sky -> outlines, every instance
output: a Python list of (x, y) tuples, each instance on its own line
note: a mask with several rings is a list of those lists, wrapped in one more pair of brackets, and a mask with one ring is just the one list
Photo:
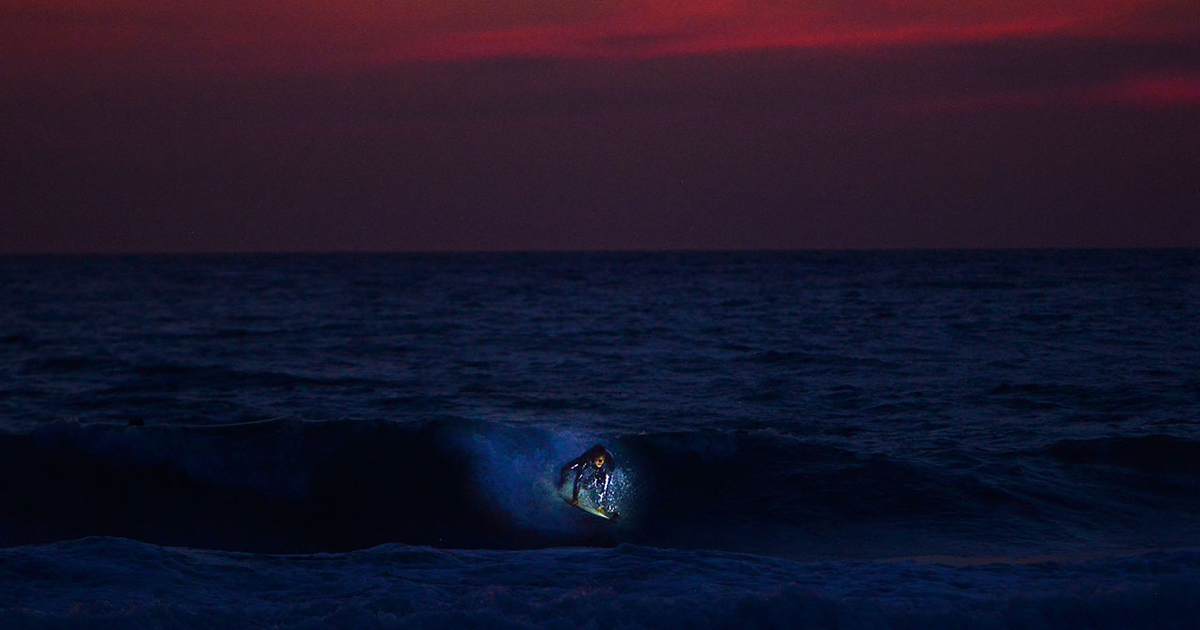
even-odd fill
[(1200, 247), (1200, 4), (1192, 0), (615, 0), (205, 0), (0, 0), (0, 253), (157, 252), (802, 249), (1062, 247)]

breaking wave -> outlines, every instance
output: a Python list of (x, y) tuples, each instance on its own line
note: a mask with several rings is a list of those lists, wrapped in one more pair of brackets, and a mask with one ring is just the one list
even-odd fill
[[(451, 418), (416, 424), (352, 421), (315, 422), (286, 418), (230, 425), (125, 426), (60, 422), (44, 425), (26, 434), (0, 434), (0, 546), (40, 543), (97, 535), (123, 536), (160, 544), (267, 552), (346, 551), (392, 542), (451, 548), (521, 549), (563, 545), (610, 546), (627, 542), (663, 547), (722, 549), (798, 558), (996, 552), (1038, 544), (1078, 544), (1080, 527), (1129, 529), (1132, 519), (1186, 528), (1198, 521), (1196, 441), (1166, 436), (1061, 442), (1031, 453), (899, 458), (841, 447), (770, 430), (669, 432), (601, 435), (539, 427), (516, 427)], [(618, 457), (621, 520), (607, 524), (566, 508), (553, 490), (557, 467), (600, 440)], [(1154, 530), (1143, 537), (1149, 547), (1171, 543)], [(1157, 504), (1171, 516), (1147, 521)]]

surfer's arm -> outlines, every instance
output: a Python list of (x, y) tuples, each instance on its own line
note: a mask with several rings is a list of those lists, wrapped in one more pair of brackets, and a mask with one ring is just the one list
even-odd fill
[[(567, 473), (578, 468), (581, 462), (580, 458), (573, 460), (565, 465), (560, 470), (560, 474), (558, 484), (560, 486), (564, 483), (567, 477)], [(578, 483), (577, 479), (576, 483)]]
[(582, 466), (579, 466), (573, 483), (572, 500), (573, 504), (578, 502), (578, 496), (581, 482), (583, 478), (586, 468)]

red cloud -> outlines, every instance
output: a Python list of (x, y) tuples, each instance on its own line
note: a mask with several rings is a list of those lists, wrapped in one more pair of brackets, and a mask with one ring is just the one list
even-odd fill
[(124, 55), (156, 62), (164, 55), (183, 65), (222, 70), (272, 68), (284, 70), (353, 69), (366, 65), (425, 60), (472, 59), (514, 56), (632, 58), (772, 48), (847, 47), (974, 41), (1055, 34), (1090, 35), (1187, 29), (1197, 21), (1167, 18), (1195, 14), (1177, 0), (1061, 0), (1052, 4), (1036, 0), (910, 0), (611, 0), (602, 4), (591, 0), (412, 0), (400, 3), (377, 0), (331, 0), (167, 2), (156, 0), (0, 0), (0, 50), (11, 63), (43, 63), (62, 56), (69, 63), (81, 55)]
[(1003, 3), (985, 0), (899, 2), (894, 0), (735, 0), (696, 2), (657, 1), (618, 4), (620, 11), (562, 22), (506, 24), (504, 28), (482, 28), (453, 32), (437, 31), (378, 51), (386, 59), (453, 59), (519, 56), (597, 58), (632, 58), (778, 48), (866, 48), (889, 45), (975, 42), (1011, 38), (1045, 37), (1052, 34), (1099, 36), (1136, 33), (1159, 34), (1172, 30), (1160, 17), (1175, 0), (1068, 0), (1050, 4), (1032, 0), (1014, 0)]

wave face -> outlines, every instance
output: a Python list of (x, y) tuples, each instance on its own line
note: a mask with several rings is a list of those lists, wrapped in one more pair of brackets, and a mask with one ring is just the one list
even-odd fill
[(1182, 551), (1080, 562), (954, 567), (910, 562), (851, 562), (805, 563), (711, 551), (673, 551), (625, 545), (612, 549), (569, 548), (522, 552), (445, 550), (391, 544), (352, 553), (305, 556), (276, 556), (167, 548), (122, 539), (92, 538), (77, 541), (0, 550), (0, 624), (5, 627), (144, 628), (429, 628), (452, 627), (525, 628), (746, 628), (1055, 629), (1194, 628), (1200, 599), (1200, 552)]
[[(1121, 549), (1185, 545), (1200, 520), (1200, 470), (1193, 459), (1200, 442), (1163, 436), (1059, 441), (1045, 448), (980, 457), (904, 458), (862, 453), (770, 430), (595, 435), (536, 427), (511, 427), (458, 420), (405, 425), (382, 421), (320, 422), (281, 419), (240, 425), (146, 427), (49, 423), (30, 434), (0, 436), (0, 499), (7, 508), (0, 518), (6, 545), (36, 543), (95, 535), (116, 535), (170, 545), (270, 552), (346, 551), (392, 541), (455, 548), (525, 549), (562, 545), (609, 546), (625, 542), (662, 547), (719, 549), (805, 559), (923, 555), (1025, 555), (1057, 553), (1119, 541)], [(619, 464), (615, 494), (623, 518), (608, 524), (566, 508), (554, 491), (557, 468), (596, 441), (608, 444)]]

